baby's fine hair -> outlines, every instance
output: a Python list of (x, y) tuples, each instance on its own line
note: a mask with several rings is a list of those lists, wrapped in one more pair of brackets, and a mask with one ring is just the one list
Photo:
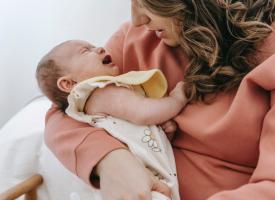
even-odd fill
[(62, 71), (61, 67), (57, 65), (56, 61), (47, 54), (46, 56), (42, 58), (40, 62), (38, 64), (36, 71), (36, 77), (38, 84), (39, 87), (43, 94), (45, 95), (55, 104), (62, 110), (63, 110), (64, 112), (68, 105), (67, 99), (68, 93), (61, 91), (57, 86), (57, 81), (62, 75)]

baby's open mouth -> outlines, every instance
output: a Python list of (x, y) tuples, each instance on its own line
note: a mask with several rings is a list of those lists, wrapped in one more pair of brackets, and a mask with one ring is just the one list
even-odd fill
[(110, 55), (106, 55), (103, 59), (102, 63), (104, 64), (108, 64), (112, 63), (112, 59)]

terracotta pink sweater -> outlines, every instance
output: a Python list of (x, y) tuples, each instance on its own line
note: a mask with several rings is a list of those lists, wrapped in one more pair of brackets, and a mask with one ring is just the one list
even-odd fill
[[(185, 200), (202, 200), (206, 199), (213, 200), (275, 200), (275, 194), (275, 73), (275, 49), (275, 34), (271, 33), (265, 43), (258, 48), (265, 52), (256, 55), (263, 62), (247, 75), (243, 80), (237, 91), (218, 95), (216, 101), (210, 105), (199, 103), (188, 105), (176, 119), (180, 129), (172, 143), (176, 159), (181, 198)], [(124, 147), (120, 142), (110, 136), (102, 129), (94, 128), (70, 119), (53, 106), (47, 114), (45, 139), (47, 144), (64, 165), (74, 173), (88, 183), (92, 169), (104, 155), (115, 149)], [(134, 28), (129, 24), (125, 24), (115, 33), (106, 46), (113, 58), (114, 62), (120, 66), (123, 73), (133, 70), (144, 70), (157, 67), (161, 69), (168, 79), (169, 89), (173, 88), (178, 81), (183, 80), (184, 73), (188, 61), (179, 48), (175, 49), (166, 46), (151, 32), (147, 31), (144, 27)]]

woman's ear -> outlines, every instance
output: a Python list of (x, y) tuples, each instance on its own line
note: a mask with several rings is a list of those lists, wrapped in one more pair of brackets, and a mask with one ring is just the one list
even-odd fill
[(67, 93), (71, 93), (70, 92), (75, 84), (76, 84), (76, 82), (72, 80), (72, 79), (67, 76), (62, 76), (64, 77), (60, 77), (57, 81), (57, 87), (62, 91)]

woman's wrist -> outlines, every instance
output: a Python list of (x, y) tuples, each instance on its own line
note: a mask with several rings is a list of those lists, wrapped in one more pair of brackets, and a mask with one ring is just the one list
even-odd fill
[(122, 148), (120, 149), (116, 149), (107, 154), (103, 159), (99, 161), (97, 165), (95, 167), (95, 174), (99, 176), (102, 172), (103, 171), (106, 169), (108, 170), (114, 163), (119, 161), (121, 159), (125, 157), (127, 157), (131, 158), (132, 156), (130, 152), (127, 150)]

